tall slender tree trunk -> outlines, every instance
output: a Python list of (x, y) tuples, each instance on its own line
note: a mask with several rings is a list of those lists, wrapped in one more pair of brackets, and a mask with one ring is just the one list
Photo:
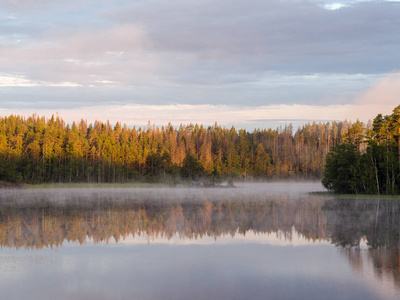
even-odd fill
[(375, 171), (376, 182), (377, 186), (377, 193), (379, 196), (380, 192), (379, 181), (377, 168), (376, 159), (371, 156), (371, 157)]
[[(399, 166), (398, 164), (399, 171), (400, 173), (400, 137), (399, 135), (398, 142), (398, 158)], [(400, 132), (400, 129), (399, 130)]]

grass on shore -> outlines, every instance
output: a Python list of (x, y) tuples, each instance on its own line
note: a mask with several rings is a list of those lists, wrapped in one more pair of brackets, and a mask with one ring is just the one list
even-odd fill
[(371, 198), (377, 199), (375, 198), (395, 199), (399, 199), (400, 201), (400, 195), (385, 195), (379, 194), (381, 195), (373, 194), (339, 194), (329, 191), (323, 191), (319, 192), (310, 192), (311, 195), (327, 196), (331, 196), (343, 198), (358, 198), (356, 199), (365, 198)]
[(134, 183), (52, 183), (30, 184), (22, 184), (23, 188), (35, 189), (48, 188), (139, 188), (162, 187), (168, 187), (177, 186), (172, 184), (160, 183), (149, 183), (138, 182)]
[(119, 183), (52, 183), (30, 184), (23, 184), (21, 187), (31, 189), (56, 188), (166, 188), (174, 188), (179, 187), (183, 188), (192, 187), (230, 187), (234, 187), (233, 183), (230, 185), (225, 183), (217, 184), (208, 184), (203, 182), (191, 181), (186, 182), (175, 183), (155, 182), (141, 182)]

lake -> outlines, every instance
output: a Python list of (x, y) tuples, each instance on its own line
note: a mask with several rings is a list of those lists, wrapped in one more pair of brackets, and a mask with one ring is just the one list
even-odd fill
[(0, 299), (400, 299), (399, 235), (400, 231), (400, 198), (344, 197), (309, 192), (323, 191), (321, 183), (260, 183), (238, 184), (236, 188), (58, 188), (10, 190), (0, 190)]

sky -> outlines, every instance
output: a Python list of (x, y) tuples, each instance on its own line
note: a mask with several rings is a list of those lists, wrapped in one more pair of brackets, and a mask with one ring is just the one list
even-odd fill
[(68, 123), (82, 118), (92, 122), (96, 120), (125, 123), (129, 126), (146, 125), (149, 121), (156, 125), (197, 123), (207, 125), (215, 123), (249, 129), (271, 127), (289, 123), (300, 125), (307, 122), (340, 120), (363, 121), (374, 118), (378, 113), (389, 114), (400, 102), (400, 1), (370, 1), (350, 0), (346, 1), (312, 0), (135, 0), (0, 0), (0, 116), (15, 114), (28, 116), (34, 113), (48, 117), (57, 113)]

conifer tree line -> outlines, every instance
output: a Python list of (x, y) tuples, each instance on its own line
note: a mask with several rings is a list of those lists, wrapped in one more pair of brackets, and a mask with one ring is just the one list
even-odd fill
[(26, 118), (18, 115), (11, 115), (0, 119), (0, 180), (7, 181), (29, 183), (58, 182), (120, 182), (153, 181), (176, 182), (183, 180), (204, 180), (214, 182), (230, 177), (248, 179), (279, 179), (292, 178), (309, 179), (322, 177), (325, 158), (331, 147), (342, 144), (351, 130), (358, 130), (359, 123), (342, 122), (324, 123), (309, 123), (293, 131), (292, 124), (275, 129), (256, 129), (250, 132), (243, 129), (227, 128), (218, 125), (208, 126), (193, 124), (176, 127), (169, 124), (160, 128), (150, 124), (141, 128), (123, 126), (119, 123), (113, 124), (97, 121), (90, 125), (84, 120), (68, 124), (58, 116), (53, 116), (49, 119), (35, 115)]
[(361, 122), (357, 122), (352, 125), (344, 139), (343, 143), (332, 148), (326, 158), (326, 164), (322, 182), (325, 187), (337, 193), (364, 194), (399, 194), (400, 190), (400, 105), (393, 109), (392, 114), (384, 116), (380, 114), (377, 115), (370, 126), (365, 128)]

